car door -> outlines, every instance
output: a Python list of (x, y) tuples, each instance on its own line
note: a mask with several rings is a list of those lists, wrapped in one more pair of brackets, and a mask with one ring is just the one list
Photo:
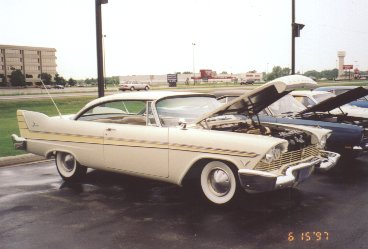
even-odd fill
[[(149, 175), (161, 177), (168, 177), (168, 128), (156, 126), (154, 119), (150, 119), (150, 112), (147, 117), (145, 110), (150, 110), (150, 103), (142, 101), (123, 101), (121, 104), (127, 108), (128, 114), (121, 123), (107, 123), (104, 135), (104, 157), (106, 167), (132, 174)], [(134, 110), (135, 106), (142, 106), (142, 110)]]

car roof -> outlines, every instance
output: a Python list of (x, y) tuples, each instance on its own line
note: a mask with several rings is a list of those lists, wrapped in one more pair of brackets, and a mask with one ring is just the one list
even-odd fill
[(360, 86), (326, 86), (322, 87), (319, 87), (313, 90), (316, 91), (324, 91), (328, 90), (341, 89), (345, 89), (350, 90), (358, 87)]
[(140, 92), (127, 92), (110, 95), (93, 100), (85, 105), (83, 108), (84, 109), (94, 105), (98, 105), (100, 103), (118, 100), (147, 100), (145, 101), (152, 100), (156, 100), (167, 97), (175, 96), (196, 95), (201, 95), (214, 96), (210, 94), (199, 93), (189, 92), (185, 92), (163, 91), (142, 91)]
[(305, 96), (313, 96), (323, 94), (329, 93), (331, 94), (330, 92), (324, 91), (295, 91), (291, 92), (291, 95), (296, 96), (294, 95)]

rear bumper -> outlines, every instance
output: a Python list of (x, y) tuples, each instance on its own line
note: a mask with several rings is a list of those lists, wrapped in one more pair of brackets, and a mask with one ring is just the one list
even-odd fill
[(280, 176), (272, 173), (261, 171), (249, 169), (240, 169), (238, 172), (240, 182), (242, 186), (246, 191), (253, 192), (261, 192), (270, 191), (283, 188), (291, 187), (295, 186), (309, 177), (313, 172), (316, 166), (322, 162), (322, 159), (318, 157), (315, 157), (307, 161), (296, 164), (287, 168), (284, 174)]
[(12, 134), (11, 136), (14, 146), (15, 149), (22, 150), (26, 150), (27, 148), (27, 143), (26, 139), (15, 134)]

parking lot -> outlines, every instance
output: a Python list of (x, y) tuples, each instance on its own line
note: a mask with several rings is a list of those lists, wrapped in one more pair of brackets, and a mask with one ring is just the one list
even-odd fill
[(0, 236), (1, 248), (366, 248), (368, 241), (368, 191), (368, 176), (367, 157), (357, 160), (345, 160), (329, 173), (317, 173), (297, 188), (255, 195), (245, 195), (232, 205), (225, 207), (214, 207), (201, 200), (195, 193), (173, 185), (100, 171), (90, 171), (83, 183), (71, 185), (64, 183), (58, 175), (53, 161), (0, 168)]

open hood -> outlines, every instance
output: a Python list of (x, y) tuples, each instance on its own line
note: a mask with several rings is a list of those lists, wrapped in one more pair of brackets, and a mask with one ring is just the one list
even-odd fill
[(258, 114), (262, 110), (268, 106), (284, 96), (290, 92), (297, 89), (309, 89), (316, 88), (317, 83), (311, 79), (307, 77), (299, 75), (291, 75), (278, 78), (263, 85), (251, 91), (245, 93), (237, 98), (207, 114), (206, 114), (196, 121), (196, 125), (207, 119), (212, 117), (224, 115), (229, 114), (245, 114), (251, 116)]
[(358, 87), (339, 95), (332, 97), (321, 102), (300, 112), (299, 114), (303, 114), (313, 112), (327, 112), (332, 110), (341, 106), (349, 103), (364, 96), (368, 95), (368, 90), (362, 87)]

